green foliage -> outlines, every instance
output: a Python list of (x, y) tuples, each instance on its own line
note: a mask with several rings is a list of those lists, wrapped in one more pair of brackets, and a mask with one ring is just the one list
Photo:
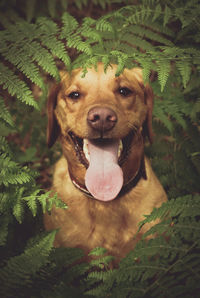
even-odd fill
[[(30, 0), (20, 7), (16, 5), (16, 1), (2, 1), (0, 17), (1, 26), (0, 37), (0, 84), (2, 88), (0, 100), (0, 226), (0, 296), (5, 297), (15, 297), (17, 292), (22, 297), (195, 297), (199, 291), (198, 281), (200, 277), (199, 246), (199, 198), (200, 189), (199, 182), (200, 169), (199, 126), (200, 102), (199, 95), (200, 47), (199, 19), (200, 13), (198, 0), (182, 1), (142, 0), (137, 5), (130, 1), (113, 0), (93, 1), (83, 0), (75, 1), (55, 0), (35, 1)], [(146, 217), (140, 226), (160, 218), (161, 222), (147, 232), (144, 239), (121, 261), (119, 268), (110, 270), (109, 266), (114, 257), (107, 255), (104, 248), (96, 248), (89, 254), (93, 259), (90, 264), (78, 263), (84, 254), (78, 249), (65, 248), (53, 249), (54, 233), (41, 233), (42, 226), (40, 219), (45, 212), (51, 212), (52, 206), (66, 209), (67, 207), (55, 194), (49, 191), (51, 173), (46, 170), (60, 155), (59, 146), (47, 152), (45, 136), (46, 127), (45, 106), (49, 81), (59, 81), (59, 69), (71, 70), (77, 67), (83, 67), (83, 77), (87, 71), (87, 67), (96, 66), (98, 61), (103, 61), (105, 70), (111, 62), (118, 65), (116, 76), (120, 75), (124, 68), (142, 67), (144, 82), (151, 82), (155, 95), (153, 121), (155, 136), (153, 146), (146, 146), (146, 153), (151, 158), (152, 164), (169, 197), (169, 201)], [(148, 241), (144, 240), (153, 234), (158, 236)]]
[[(107, 272), (93, 272), (88, 275), (88, 279), (99, 286), (86, 293), (96, 297), (105, 297), (109, 295), (109, 297), (166, 297), (166, 292), (168, 297), (198, 297), (197, 293), (199, 289), (200, 265), (199, 251), (200, 247), (200, 243), (199, 234), (200, 230), (198, 217), (200, 212), (200, 195), (194, 196), (187, 196), (175, 199), (163, 204), (160, 208), (154, 209), (151, 215), (147, 215), (145, 220), (141, 224), (141, 226), (148, 222), (151, 222), (157, 219), (162, 219), (162, 222), (152, 228), (144, 235), (144, 239), (138, 243), (133, 251), (132, 251), (121, 261), (117, 270), (111, 270)], [(157, 234), (155, 239), (144, 241), (147, 236)]]

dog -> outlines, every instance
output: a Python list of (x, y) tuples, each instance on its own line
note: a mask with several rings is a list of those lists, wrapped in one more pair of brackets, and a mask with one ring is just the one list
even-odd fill
[(96, 68), (89, 68), (84, 77), (81, 69), (76, 69), (69, 73), (61, 72), (61, 82), (54, 86), (51, 91), (47, 102), (48, 118), (47, 141), (50, 148), (59, 136), (62, 146), (63, 154), (60, 160), (55, 165), (52, 188), (67, 205), (68, 210), (52, 208), (51, 214), (45, 214), (44, 223), (46, 230), (59, 229), (55, 239), (55, 247), (80, 247), (87, 253), (95, 247), (103, 247), (118, 260), (125, 256), (136, 244), (142, 236), (153, 224), (145, 224), (137, 235), (138, 223), (144, 219), (144, 215), (151, 213), (152, 209), (159, 206), (167, 200), (166, 193), (152, 170), (150, 162), (144, 154), (144, 142), (147, 137), (152, 144), (153, 133), (152, 128), (153, 93), (150, 85), (144, 85), (141, 68), (125, 69), (121, 75), (116, 76), (117, 65), (110, 65), (105, 72), (103, 63), (99, 62)]

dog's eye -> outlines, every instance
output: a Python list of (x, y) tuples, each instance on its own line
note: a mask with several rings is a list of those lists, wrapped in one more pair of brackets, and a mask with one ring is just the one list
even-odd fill
[(119, 91), (119, 94), (125, 97), (126, 97), (132, 94), (133, 93), (130, 89), (126, 87), (121, 87), (123, 88), (119, 88), (118, 93)]
[(80, 97), (80, 93), (76, 91), (75, 92), (71, 92), (68, 96), (69, 98), (74, 99), (78, 99)]

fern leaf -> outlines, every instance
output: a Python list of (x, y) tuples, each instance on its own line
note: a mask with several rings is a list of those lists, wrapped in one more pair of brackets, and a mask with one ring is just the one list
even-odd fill
[(139, 60), (140, 63), (142, 67), (142, 71), (143, 77), (144, 82), (148, 82), (149, 80), (150, 75), (151, 71), (152, 70), (154, 66), (152, 62), (147, 60), (147, 59), (145, 60)]
[(162, 12), (162, 9), (160, 4), (157, 4), (155, 8), (153, 18), (153, 22), (158, 18), (159, 18)]
[[(155, 48), (151, 45), (152, 44), (143, 39), (138, 37), (135, 35), (129, 33), (125, 33), (121, 38), (122, 41), (132, 45), (132, 47), (136, 47), (136, 46), (144, 50), (149, 51), (153, 50)], [(126, 51), (126, 44), (124, 48)]]
[(91, 55), (92, 53), (92, 49), (90, 45), (82, 41), (81, 37), (78, 35), (73, 35), (72, 37), (68, 38), (67, 42), (67, 46), (73, 48), (77, 49), (78, 51), (86, 53), (87, 55)]
[(158, 33), (139, 25), (133, 25), (135, 26), (131, 26), (127, 29), (128, 31), (138, 35), (142, 37), (148, 38), (150, 40), (158, 42), (165, 45), (172, 46), (173, 46), (173, 43), (168, 39), (164, 37), (158, 31)]
[[(7, 155), (8, 156), (11, 158), (12, 156), (12, 152), (9, 145), (8, 144), (7, 140), (4, 138), (6, 137), (0, 136), (0, 150), (3, 154), (4, 152), (3, 157), (3, 158)], [(6, 155), (4, 155), (5, 153)]]
[(16, 75), (7, 67), (4, 64), (0, 63), (0, 84), (2, 84), (3, 88), (4, 89), (8, 89), (8, 92), (13, 96), (15, 96), (20, 100), (26, 103), (27, 104), (32, 106), (39, 110), (38, 105), (34, 99), (31, 91), (24, 82), (19, 79), (17, 75)]
[(23, 44), (23, 50), (28, 53), (32, 56), (33, 61), (35, 61), (46, 71), (53, 76), (57, 81), (60, 78), (59, 73), (55, 64), (55, 62), (52, 56), (53, 55), (50, 55), (49, 51), (42, 47), (40, 45), (37, 41), (33, 41), (32, 43), (27, 43)]
[(171, 134), (173, 131), (173, 125), (170, 119), (166, 114), (163, 108), (155, 101), (154, 110), (155, 121), (156, 120), (161, 121), (169, 131)]
[(78, 27), (78, 23), (76, 19), (72, 16), (69, 14), (65, 12), (62, 16), (63, 27), (62, 28), (60, 36), (61, 40), (63, 38), (68, 39), (68, 38), (71, 34), (75, 32), (75, 31)]
[(165, 6), (164, 15), (163, 24), (164, 28), (165, 27), (173, 15), (173, 14), (170, 8), (166, 5)]
[(26, 201), (27, 201), (27, 204), (34, 217), (36, 216), (37, 212), (37, 205), (36, 196), (32, 195), (27, 198), (21, 198)]
[[(10, 47), (8, 48), (5, 43), (3, 47), (0, 50), (1, 53), (5, 58), (7, 60), (17, 67), (20, 71), (24, 73), (30, 80), (41, 88), (44, 88), (44, 83), (42, 79), (38, 69), (36, 66), (26, 54), (23, 50), (23, 48), (20, 50), (18, 50), (18, 45), (16, 44), (12, 46), (14, 47)], [(17, 51), (17, 56), (16, 54)]]
[(100, 258), (99, 258), (91, 261), (90, 264), (93, 268), (93, 266), (98, 267), (102, 269), (103, 269), (111, 263), (114, 259), (114, 257), (112, 256), (105, 256)]
[(116, 74), (114, 75), (118, 76), (122, 73), (125, 67), (126, 62), (128, 58), (128, 55), (122, 52), (115, 50), (113, 51), (111, 51), (110, 54), (114, 57), (116, 57), (118, 66), (117, 67)]
[(13, 214), (18, 222), (21, 223), (22, 223), (24, 214), (24, 208), (23, 203), (19, 198), (15, 203), (13, 209)]
[(87, 255), (91, 256), (89, 255), (100, 256), (101, 256), (105, 254), (107, 251), (105, 248), (99, 247), (94, 248), (91, 252), (90, 250), (90, 253)]
[(104, 65), (104, 71), (105, 73), (110, 63), (109, 55), (105, 55), (102, 57), (102, 61)]
[(114, 30), (112, 24), (107, 20), (103, 17), (104, 18), (99, 18), (101, 19), (97, 20), (96, 25), (96, 30), (104, 32), (106, 31), (110, 32), (114, 32)]
[(30, 248), (26, 249), (23, 254), (13, 257), (9, 259), (4, 267), (0, 269), (0, 273), (1, 289), (6, 297), (10, 297), (11, 294), (21, 286), (26, 288), (31, 286), (31, 279), (41, 267), (48, 263), (48, 257), (53, 247), (53, 243), (55, 236), (56, 232), (54, 231), (49, 233), (44, 237), (36, 244)]
[(14, 123), (12, 118), (9, 112), (4, 103), (4, 101), (2, 97), (0, 97), (0, 119), (1, 119), (6, 123), (13, 127), (14, 127)]
[[(162, 219), (167, 216), (174, 217), (179, 215), (180, 217), (189, 216), (197, 216), (199, 213), (198, 204), (199, 206), (199, 195), (192, 196), (190, 195), (186, 195), (185, 197), (181, 197), (176, 199), (176, 200), (173, 199), (167, 202), (162, 204), (161, 208), (156, 208), (152, 211), (151, 215), (146, 216), (146, 219), (140, 223), (140, 227), (145, 223), (153, 221), (157, 219)], [(192, 206), (191, 204), (192, 201)]]
[(1, 216), (0, 221), (0, 228), (1, 226), (0, 233), (0, 246), (4, 246), (6, 243), (7, 238), (8, 234), (8, 226), (9, 222), (8, 217), (4, 216)]
[[(57, 194), (52, 195), (51, 191), (45, 194), (41, 195), (38, 199), (42, 206), (43, 210), (50, 212), (53, 206), (55, 206), (57, 208), (67, 209), (68, 208), (66, 204), (59, 198)], [(46, 200), (46, 204), (45, 206), (44, 200)], [(46, 207), (46, 210), (45, 209)]]
[(191, 74), (192, 65), (191, 65), (190, 61), (184, 60), (180, 60), (182, 61), (177, 61), (176, 64), (177, 67), (180, 72), (180, 73), (182, 77), (184, 87), (185, 89), (190, 78)]
[(11, 160), (11, 158), (6, 155), (8, 154), (1, 154), (0, 157), (0, 164), (1, 168), (0, 177), (0, 185), (3, 184), (6, 186), (10, 185), (9, 184), (13, 185), (18, 184), (23, 184), (31, 181), (32, 179), (31, 175), (30, 177), (30, 172), (27, 167), (20, 168), (18, 164)]
[(171, 69), (171, 65), (169, 60), (167, 58), (166, 60), (160, 59), (162, 60), (157, 60), (158, 68), (158, 79), (160, 83), (161, 87), (161, 91), (163, 91), (170, 73)]

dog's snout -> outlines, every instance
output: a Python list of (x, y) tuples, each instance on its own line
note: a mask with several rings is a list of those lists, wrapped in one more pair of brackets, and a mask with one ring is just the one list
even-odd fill
[(90, 109), (88, 113), (87, 119), (88, 123), (92, 128), (101, 132), (111, 130), (115, 125), (117, 121), (117, 116), (115, 112), (111, 109), (106, 107), (95, 107), (91, 109)]

